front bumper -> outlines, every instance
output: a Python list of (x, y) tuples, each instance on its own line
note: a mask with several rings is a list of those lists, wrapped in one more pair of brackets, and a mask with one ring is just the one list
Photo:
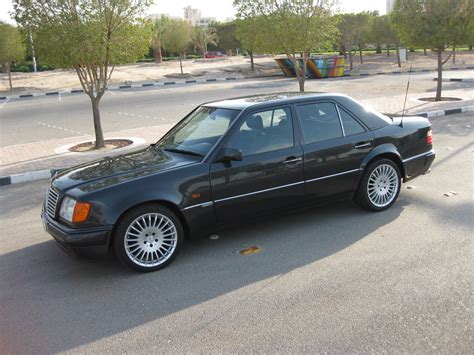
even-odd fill
[(101, 226), (99, 227), (74, 229), (63, 225), (51, 219), (43, 210), (41, 214), (44, 228), (62, 247), (66, 249), (78, 247), (101, 246), (108, 245), (113, 226)]

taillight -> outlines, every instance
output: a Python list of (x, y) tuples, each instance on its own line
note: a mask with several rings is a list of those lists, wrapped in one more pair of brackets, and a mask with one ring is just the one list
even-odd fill
[(428, 130), (427, 134), (426, 141), (428, 145), (432, 145), (433, 143), (433, 139), (432, 130), (430, 130), (432, 129)]

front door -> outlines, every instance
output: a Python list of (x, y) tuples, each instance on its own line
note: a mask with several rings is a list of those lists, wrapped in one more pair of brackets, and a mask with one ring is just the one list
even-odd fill
[(322, 198), (327, 196), (352, 192), (361, 173), (359, 169), (364, 158), (373, 148), (374, 138), (372, 133), (365, 128), (355, 117), (334, 102), (316, 102), (308, 104), (297, 105), (296, 109), (302, 131), (305, 168), (305, 176), (308, 198)]
[(224, 147), (242, 150), (242, 161), (216, 162), (211, 165), (210, 174), (212, 192), (218, 223), (230, 223), (278, 210), (304, 201), (305, 197), (303, 159), (302, 147), (296, 143), (293, 119), (290, 106), (282, 106), (251, 113), (241, 119), (229, 138), (224, 144)]

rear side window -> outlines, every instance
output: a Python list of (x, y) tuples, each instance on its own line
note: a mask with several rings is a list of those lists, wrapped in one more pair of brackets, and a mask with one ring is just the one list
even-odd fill
[(365, 132), (365, 130), (362, 125), (355, 120), (350, 114), (338, 105), (338, 107), (342, 123), (344, 128), (344, 132), (346, 136), (354, 135), (357, 134)]
[(320, 142), (337, 138), (343, 137), (342, 129), (337, 111), (335, 105), (332, 103), (315, 103), (313, 104), (301, 105), (297, 106), (297, 109), (301, 125), (305, 144)]

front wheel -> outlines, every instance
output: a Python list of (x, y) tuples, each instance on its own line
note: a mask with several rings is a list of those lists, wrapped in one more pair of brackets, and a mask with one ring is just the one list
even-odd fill
[(365, 171), (358, 190), (356, 194), (356, 202), (363, 207), (373, 211), (381, 211), (389, 208), (394, 204), (399, 194), (401, 185), (401, 175), (398, 167), (391, 159), (379, 159), (370, 164)]
[(178, 252), (183, 240), (183, 229), (179, 220), (173, 212), (167, 208), (159, 205), (144, 205), (130, 211), (120, 221), (115, 231), (114, 247), (118, 258), (126, 265), (136, 270), (143, 272), (151, 272), (162, 268), (168, 265), (174, 258)]

